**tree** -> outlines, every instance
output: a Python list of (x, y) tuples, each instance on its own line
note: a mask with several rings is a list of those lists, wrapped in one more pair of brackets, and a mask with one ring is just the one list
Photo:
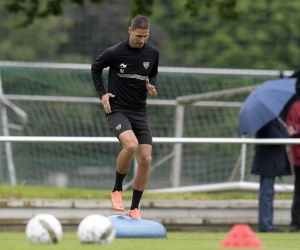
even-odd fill
[(49, 60), (53, 59), (55, 53), (61, 44), (68, 42), (69, 38), (67, 33), (63, 31), (71, 26), (72, 22), (68, 17), (50, 17), (46, 19), (37, 20), (29, 26), (21, 28), (12, 28), (11, 24), (15, 22), (19, 22), (21, 17), (18, 15), (11, 16), (0, 7), (0, 60), (25, 61), (38, 61), (47, 59)]
[[(10, 13), (15, 14), (20, 13), (24, 15), (24, 19), (18, 23), (18, 25), (24, 27), (32, 24), (35, 19), (41, 18), (45, 18), (51, 16), (59, 16), (63, 14), (63, 8), (64, 0), (46, 0), (42, 1), (36, 0), (8, 0), (4, 5), (4, 9)], [(68, 0), (71, 2), (83, 6), (85, 1), (83, 0)], [(88, 0), (94, 4), (98, 4), (102, 3), (102, 0)]]
[(168, 65), (219, 68), (245, 68), (268, 69), (299, 69), (300, 59), (297, 52), (300, 48), (300, 37), (297, 26), (299, 22), (299, 16), (300, 2), (297, 0), (292, 0), (283, 2), (280, 0), (262, 0), (255, 4), (250, 0), (239, 1), (236, 7), (237, 12), (240, 14), (238, 20), (225, 22), (221, 19), (216, 8), (211, 10), (211, 12), (203, 11), (197, 16), (191, 18), (184, 9), (184, 3), (177, 1), (167, 5), (165, 0), (156, 1), (155, 10), (151, 19), (155, 26), (160, 25), (166, 33), (163, 46), (160, 50), (162, 59), (161, 64)]
[[(45, 18), (51, 16), (58, 16), (63, 14), (63, 5), (68, 1), (64, 0), (45, 0), (41, 1), (37, 0), (9, 0), (4, 4), (4, 8), (10, 13), (21, 13), (24, 15), (24, 19), (18, 24), (24, 27), (30, 24), (32, 24), (35, 19), (41, 18)], [(184, 5), (185, 10), (189, 12), (190, 16), (193, 17), (198, 16), (202, 9), (204, 5), (210, 8), (217, 6), (219, 14), (223, 19), (235, 19), (239, 16), (235, 10), (236, 0), (203, 0), (205, 1), (197, 0), (185, 0)], [(154, 4), (154, 0), (131, 0), (131, 5), (129, 13), (129, 19), (132, 19), (136, 14), (140, 14), (148, 16), (151, 16), (152, 12), (152, 8)], [(88, 1), (86, 0), (67, 0), (70, 2), (82, 6)], [(101, 4), (104, 0), (88, 0), (94, 4)], [(174, 1), (166, 0), (170, 3)]]
[[(123, 39), (128, 35), (127, 29), (131, 23), (127, 20), (129, 8), (129, 2), (122, 0), (105, 1), (100, 5), (95, 5), (89, 2), (83, 8), (79, 5), (68, 2), (64, 7), (63, 15), (59, 16), (51, 16), (43, 18), (37, 18), (29, 25), (21, 27), (14, 27), (22, 21), (24, 17), (22, 13), (11, 14), (4, 10), (2, 2), (0, 0), (0, 60), (19, 61), (32, 61), (82, 63), (90, 63), (102, 50)], [(117, 14), (119, 18), (114, 18)]]

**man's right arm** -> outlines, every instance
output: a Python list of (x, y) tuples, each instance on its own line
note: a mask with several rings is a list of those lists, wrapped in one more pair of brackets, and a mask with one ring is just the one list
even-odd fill
[(100, 99), (107, 93), (107, 90), (105, 88), (102, 75), (103, 71), (103, 69), (110, 66), (111, 57), (111, 53), (110, 49), (108, 49), (103, 52), (103, 53), (99, 55), (91, 66), (91, 70), (93, 83), (98, 94)]

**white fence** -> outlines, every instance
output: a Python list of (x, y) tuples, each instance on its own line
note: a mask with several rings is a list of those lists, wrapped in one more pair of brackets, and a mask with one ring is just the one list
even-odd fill
[[(181, 138), (153, 137), (153, 143), (155, 144), (159, 143), (168, 144), (201, 144), (205, 143), (222, 144), (242, 144), (244, 147), (248, 144), (286, 144), (284, 145), (300, 144), (300, 139), (266, 139), (244, 138)], [(223, 183), (206, 185), (202, 185), (179, 187), (167, 188), (152, 190), (152, 192), (188, 192), (213, 191), (236, 190), (241, 190), (256, 191), (259, 187), (258, 183), (245, 182), (243, 178), (245, 174), (245, 166), (241, 166), (241, 178), (239, 182)], [(0, 136), (0, 142), (22, 142), (31, 143), (42, 142), (51, 143), (55, 142), (64, 143), (120, 143), (115, 137), (50, 137), (28, 136)], [(282, 184), (280, 185), (275, 185), (275, 190), (278, 192), (293, 192), (293, 185)], [(17, 177), (11, 177), (11, 179), (15, 179)], [(14, 174), (15, 170), (10, 173)], [(246, 163), (242, 160), (242, 164)], [(181, 170), (175, 170), (179, 172)]]
[[(169, 114), (174, 120), (174, 131), (172, 131), (172, 137), (154, 137), (154, 144), (171, 144), (171, 149), (154, 163), (155, 168), (167, 161), (173, 161), (170, 165), (170, 182), (171, 190), (185, 190), (185, 188), (196, 190), (210, 190), (232, 188), (240, 189), (247, 188), (250, 190), (257, 186), (257, 182), (253, 187), (252, 183), (245, 182), (246, 168), (247, 145), (258, 143), (293, 144), (300, 144), (298, 140), (294, 139), (286, 140), (257, 140), (250, 138), (218, 138), (184, 137), (184, 129), (188, 121), (186, 117), (192, 116), (193, 112), (187, 113), (191, 108), (194, 109), (212, 108), (217, 109), (231, 109), (235, 110), (234, 120), (238, 116), (237, 111), (241, 106), (243, 102), (235, 101), (212, 101), (224, 97), (248, 94), (259, 85), (251, 85), (242, 87), (196, 94), (180, 96), (173, 100), (156, 100), (150, 99), (147, 101), (149, 107), (159, 107), (159, 109), (166, 107), (170, 107)], [(23, 104), (34, 103), (34, 108), (48, 103), (53, 105), (74, 103), (78, 106), (85, 104), (89, 104), (94, 107), (100, 103), (99, 98), (87, 97), (59, 96), (31, 95), (4, 94), (1, 87), (1, 107), (0, 111), (1, 117), (0, 142), (4, 142), (10, 182), (11, 186), (18, 183), (14, 165), (13, 148), (13, 142), (23, 143), (49, 143), (53, 142), (60, 143), (86, 143), (93, 144), (97, 143), (102, 144), (118, 143), (117, 139), (113, 137), (86, 137), (76, 136), (72, 137), (62, 136), (58, 137), (54, 136), (10, 136), (12, 130), (31, 130), (27, 125), (30, 116), (24, 110)], [(232, 162), (230, 167), (239, 172), (238, 182), (229, 180), (229, 183), (224, 183), (204, 185), (184, 187), (188, 181), (182, 186), (182, 179), (183, 159), (184, 155), (183, 148), (184, 144), (188, 145), (203, 144), (237, 144), (241, 147), (233, 150), (239, 153), (239, 158), (234, 167)], [(181, 73), (194, 75), (220, 75), (222, 79), (224, 75), (247, 77), (250, 76), (260, 76), (271, 77), (288, 76), (293, 72), (289, 71), (269, 70), (207, 69), (201, 68), (159, 67), (159, 71), (163, 73)], [(31, 68), (68, 70), (66, 69), (90, 71), (90, 65), (84, 64), (35, 63), (21, 62), (0, 62), (0, 67)], [(19, 119), (17, 123), (8, 119), (8, 111), (12, 111)], [(219, 152), (208, 156), (217, 158)], [(128, 188), (132, 182), (130, 180), (124, 187)], [(28, 105), (27, 112), (31, 112), (32, 106)], [(43, 115), (45, 116), (52, 111), (49, 109)], [(199, 127), (203, 125), (195, 124), (194, 127)], [(160, 120), (161, 113), (156, 114)], [(198, 117), (194, 117), (195, 121), (199, 120)], [(166, 121), (167, 126), (171, 121)], [(194, 169), (198, 167), (195, 163)], [(196, 157), (190, 161), (195, 161)], [(0, 74), (0, 83), (2, 84)]]

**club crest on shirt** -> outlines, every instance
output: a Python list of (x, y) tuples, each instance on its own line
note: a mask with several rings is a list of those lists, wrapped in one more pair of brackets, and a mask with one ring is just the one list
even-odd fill
[(148, 62), (143, 62), (143, 65), (146, 70), (148, 68), (150, 63)]

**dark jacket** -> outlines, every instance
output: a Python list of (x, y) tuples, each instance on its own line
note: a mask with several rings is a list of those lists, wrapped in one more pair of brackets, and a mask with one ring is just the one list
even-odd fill
[[(286, 149), (286, 145), (278, 145), (272, 144), (268, 145), (264, 144), (256, 144), (255, 147), (255, 153), (253, 161), (252, 169), (252, 173), (258, 175), (267, 176), (271, 176), (275, 177), (276, 176), (291, 175), (291, 168), (290, 163), (287, 156)], [(274, 119), (259, 130), (256, 134), (256, 138), (266, 138), (264, 139), (273, 138), (289, 138), (289, 134), (286, 131), (284, 127), (278, 120), (279, 119)]]

